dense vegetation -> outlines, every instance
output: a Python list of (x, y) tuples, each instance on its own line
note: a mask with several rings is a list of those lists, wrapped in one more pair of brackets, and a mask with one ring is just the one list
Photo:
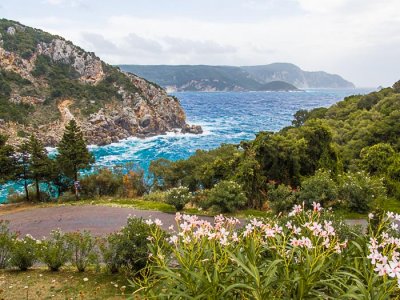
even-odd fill
[(13, 89), (25, 90), (30, 88), (31, 84), (29, 80), (24, 79), (18, 74), (14, 72), (10, 71), (0, 70), (0, 119), (12, 121), (22, 123), (26, 123), (29, 114), (33, 111), (33, 107), (27, 104), (12, 103), (9, 100)]
[(366, 212), (389, 197), (400, 200), (400, 123), (400, 91), (398, 82), (392, 88), (388, 88), (362, 96), (350, 96), (329, 108), (319, 108), (309, 111), (302, 110), (297, 112), (292, 126), (283, 129), (279, 132), (260, 132), (253, 141), (243, 142), (239, 145), (223, 145), (217, 149), (209, 151), (198, 151), (188, 159), (174, 162), (163, 159), (152, 162), (149, 170), (154, 178), (154, 188), (166, 190), (180, 186), (185, 186), (197, 196), (200, 207), (208, 201), (203, 197), (221, 181), (233, 181), (240, 185), (247, 198), (247, 207), (258, 208), (269, 206), (278, 211), (287, 210), (295, 204), (305, 202), (308, 206), (315, 200), (327, 206), (340, 207), (357, 212)]
[(12, 52), (18, 53), (22, 58), (28, 59), (32, 56), (35, 51), (37, 46), (40, 42), (44, 42), (49, 43), (54, 37), (54, 36), (41, 30), (28, 27), (24, 26), (17, 22), (5, 19), (0, 19), (0, 30), (2, 33), (6, 32), (9, 27), (15, 27), (19, 29), (13, 35), (9, 34), (2, 34), (3, 46), (5, 50)]
[[(240, 220), (219, 215), (215, 218), (214, 225), (195, 216), (177, 214), (175, 218), (177, 223), (176, 230), (167, 239), (161, 227), (151, 229), (149, 248), (151, 252), (148, 266), (135, 281), (136, 295), (148, 299), (292, 299), (398, 299), (400, 295), (399, 282), (398, 253), (399, 249), (397, 224), (392, 222), (400, 219), (400, 215), (389, 213), (378, 216), (371, 214), (368, 226), (365, 231), (346, 225), (335, 217), (331, 211), (323, 209), (319, 203), (315, 203), (310, 211), (297, 204), (290, 213), (267, 218), (249, 220), (242, 228)], [(159, 221), (155, 220), (158, 225), (162, 225)]]
[[(123, 87), (126, 92), (135, 93), (140, 91), (130, 80), (127, 76), (120, 72), (117, 68), (102, 62), (102, 67), (106, 77), (96, 85), (84, 84), (79, 80), (80, 76), (71, 63), (53, 61), (48, 55), (38, 55), (34, 61), (34, 67), (31, 73), (34, 83), (11, 71), (0, 70), (0, 119), (26, 124), (31, 124), (37, 126), (59, 119), (59, 112), (57, 108), (57, 100), (67, 98), (76, 100), (71, 107), (75, 113), (87, 116), (97, 111), (108, 103), (122, 99), (117, 86)], [(36, 52), (38, 44), (51, 42), (55, 39), (62, 39), (61, 37), (49, 34), (38, 29), (32, 28), (10, 20), (0, 19), (0, 40), (4, 49), (25, 59), (31, 59)], [(10, 101), (12, 93), (21, 97), (31, 96), (41, 100), (41, 105), (35, 105)], [(89, 53), (67, 41), (78, 53), (87, 56)], [(8, 28), (16, 29), (13, 34), (7, 33)], [(26, 132), (21, 132), (20, 136), (25, 136)]]

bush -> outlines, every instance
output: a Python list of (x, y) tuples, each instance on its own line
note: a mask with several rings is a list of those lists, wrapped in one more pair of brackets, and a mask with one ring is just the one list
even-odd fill
[(48, 266), (51, 271), (58, 271), (60, 267), (61, 267), (69, 260), (71, 256), (71, 252), (65, 236), (59, 229), (57, 230), (53, 230), (50, 235), (50, 238), (42, 240), (39, 248), (40, 250), (40, 254), (39, 256), (42, 262), (44, 262)]
[(112, 170), (104, 168), (93, 174), (85, 176), (81, 180), (81, 193), (82, 197), (87, 198), (92, 198), (106, 196), (115, 196), (122, 191), (122, 176), (119, 174), (115, 174)]
[(111, 273), (115, 273), (122, 269), (126, 271), (127, 273), (132, 274), (143, 269), (146, 265), (148, 258), (149, 251), (147, 245), (149, 241), (147, 239), (151, 233), (151, 224), (146, 224), (142, 219), (136, 218), (128, 218), (127, 225), (122, 228), (120, 232), (111, 234), (106, 238), (100, 246), (104, 261), (108, 269)]
[(339, 195), (341, 199), (343, 199), (350, 210), (355, 212), (364, 213), (369, 211), (374, 201), (379, 199), (381, 200), (386, 197), (386, 190), (381, 179), (379, 179), (368, 176), (368, 174), (364, 172), (358, 172), (356, 173), (348, 173), (344, 175), (340, 176), (341, 184), (339, 190)]
[(9, 265), (13, 246), (13, 240), (15, 240), (16, 236), (14, 233), (11, 233), (8, 227), (8, 221), (6, 221), (0, 220), (0, 269), (4, 269), (5, 268)]
[[(26, 197), (25, 192), (19, 192), (12, 189), (10, 189), (10, 190), (7, 197), (7, 203), (18, 203), (25, 202), (27, 201)], [(30, 200), (35, 203), (37, 198), (36, 195), (36, 188), (33, 186), (29, 186), (28, 191)], [(43, 202), (48, 202), (51, 200), (51, 196), (47, 193), (43, 191), (40, 191), (40, 200)]]
[(120, 233), (112, 233), (105, 238), (100, 241), (99, 247), (102, 254), (103, 260), (108, 270), (113, 274), (118, 272), (121, 266), (121, 261), (120, 256), (121, 254), (119, 250), (119, 245), (121, 242), (121, 237)]
[[(149, 259), (148, 269), (142, 273), (143, 277), (137, 277), (134, 282), (138, 298), (149, 299), (180, 298), (215, 299), (394, 299), (400, 290), (397, 276), (392, 275), (397, 271), (399, 244), (393, 229), (393, 219), (376, 227), (370, 227), (369, 234), (360, 234), (335, 223), (329, 210), (323, 210), (319, 203), (315, 203), (312, 210), (306, 210), (297, 204), (289, 214), (249, 220), (242, 229), (238, 229), (239, 220), (217, 216), (213, 222), (201, 221), (195, 216), (177, 214), (175, 218), (178, 224), (176, 233), (168, 238), (162, 235), (163, 230), (159, 227), (152, 231), (152, 254)], [(400, 215), (390, 214), (400, 220)], [(387, 272), (379, 272), (382, 268)]]
[(233, 212), (245, 206), (247, 201), (246, 197), (240, 185), (233, 181), (221, 181), (212, 188), (208, 193), (208, 197), (206, 201), (200, 204), (206, 209), (210, 208), (214, 211), (224, 213)]
[(269, 202), (270, 208), (275, 212), (282, 212), (289, 211), (297, 201), (297, 194), (295, 190), (288, 186), (281, 184), (277, 186), (271, 182), (268, 186), (268, 194), (267, 194)]
[(135, 170), (137, 171), (130, 170), (127, 174), (123, 175), (122, 182), (123, 180), (123, 193), (124, 197), (132, 198), (141, 196), (147, 192), (148, 188), (144, 179), (144, 171), (140, 169), (141, 170)]
[(338, 198), (338, 191), (337, 184), (333, 180), (329, 172), (322, 170), (318, 170), (314, 175), (305, 179), (301, 184), (301, 188), (299, 194), (299, 198), (300, 202), (304, 201), (307, 206), (311, 207), (313, 202), (319, 203), (325, 207), (331, 207), (335, 202)]
[(191, 201), (192, 197), (191, 193), (187, 187), (184, 187), (180, 186), (182, 187), (173, 188), (169, 190), (166, 196), (166, 203), (174, 206), (178, 212), (179, 211), (182, 210), (187, 203)]
[(95, 252), (95, 248), (97, 243), (96, 239), (87, 231), (82, 232), (84, 233), (79, 232), (69, 233), (66, 234), (67, 241), (71, 250), (72, 255), (71, 260), (72, 264), (76, 267), (79, 272), (84, 272), (87, 266), (91, 263), (97, 262), (97, 253)]
[(167, 192), (159, 191), (156, 191), (152, 192), (143, 196), (143, 200), (147, 201), (160, 202), (166, 202), (167, 194)]
[(12, 249), (12, 253), (10, 261), (11, 265), (18, 268), (22, 271), (26, 271), (28, 268), (32, 267), (37, 260), (37, 246), (40, 242), (33, 238), (31, 235), (27, 234), (23, 239), (14, 239)]

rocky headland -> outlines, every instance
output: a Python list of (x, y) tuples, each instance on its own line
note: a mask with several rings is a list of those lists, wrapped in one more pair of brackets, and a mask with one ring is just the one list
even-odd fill
[(33, 132), (48, 146), (55, 146), (61, 138), (66, 123), (73, 119), (80, 125), (88, 144), (104, 145), (133, 136), (144, 137), (162, 134), (171, 131), (180, 131), (184, 133), (202, 133), (201, 126), (191, 126), (187, 124), (185, 114), (178, 99), (168, 95), (163, 88), (133, 74), (124, 72), (103, 62), (93, 53), (87, 52), (64, 39), (20, 24), (16, 22), (2, 19), (0, 26), (0, 133), (8, 135), (11, 144), (17, 144)]

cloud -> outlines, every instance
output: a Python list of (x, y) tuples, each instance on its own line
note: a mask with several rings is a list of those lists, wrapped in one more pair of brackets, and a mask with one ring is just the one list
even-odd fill
[(96, 49), (96, 52), (107, 54), (112, 54), (118, 51), (118, 47), (113, 43), (108, 40), (106, 40), (101, 34), (86, 32), (82, 32), (82, 36), (86, 43), (90, 45), (92, 49)]
[(142, 51), (146, 53), (157, 54), (161, 53), (163, 51), (163, 47), (159, 42), (155, 40), (142, 37), (134, 33), (130, 33), (124, 40), (125, 42), (127, 47), (133, 51)]
[[(88, 50), (92, 51), (111, 64), (126, 63), (149, 64), (206, 64), (247, 65), (264, 64), (278, 61), (285, 62), (292, 62), (307, 70), (322, 70), (340, 74), (359, 85), (388, 85), (398, 79), (398, 64), (393, 62), (394, 54), (400, 43), (400, 0), (392, 0), (206, 0), (200, 2), (193, 0), (169, 0), (168, 4), (162, 0), (138, 4), (127, 0), (120, 0), (122, 5), (114, 5), (110, 2), (102, 2), (75, 0), (46, 0), (46, 6), (33, 5), (30, 1), (18, 0), (1, 3), (7, 12), (3, 16), (18, 20), (25, 24), (63, 36)], [(71, 6), (86, 3), (92, 5), (93, 9), (89, 10)], [(16, 17), (22, 9), (26, 10), (25, 17)], [(219, 17), (221, 10), (225, 12), (223, 17)], [(45, 8), (49, 8), (47, 12), (42, 12)]]
[(177, 53), (177, 54), (181, 53), (185, 54), (192, 53), (209, 55), (218, 54), (223, 54), (232, 53), (236, 52), (236, 48), (232, 46), (228, 45), (222, 45), (214, 41), (209, 40), (201, 41), (196, 40), (186, 39), (171, 37), (166, 37), (162, 40), (168, 44), (167, 48), (168, 52), (173, 53)]

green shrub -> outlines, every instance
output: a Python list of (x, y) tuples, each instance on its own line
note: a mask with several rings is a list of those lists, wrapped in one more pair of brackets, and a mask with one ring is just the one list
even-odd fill
[(99, 247), (102, 254), (103, 260), (108, 270), (109, 271), (114, 274), (118, 272), (121, 266), (121, 261), (120, 257), (121, 253), (119, 251), (119, 245), (121, 242), (121, 235), (118, 233), (112, 233), (105, 238), (100, 241)]
[(4, 269), (5, 268), (9, 265), (13, 246), (13, 242), (17, 236), (13, 233), (11, 233), (8, 227), (8, 221), (0, 220), (0, 269)]
[(144, 171), (141, 169), (137, 170), (129, 170), (126, 175), (125, 173), (122, 178), (123, 184), (123, 196), (126, 197), (131, 198), (143, 196), (148, 190), (148, 187), (145, 181), (144, 175)]
[(150, 193), (143, 196), (143, 200), (147, 201), (160, 202), (166, 202), (167, 194), (167, 192), (159, 191), (152, 191), (154, 192), (150, 192)]
[(349, 209), (356, 212), (363, 213), (368, 212), (375, 200), (383, 200), (386, 196), (386, 190), (382, 181), (383, 180), (371, 177), (366, 173), (364, 172), (358, 172), (354, 173), (348, 173), (340, 176), (341, 183), (339, 189), (339, 197), (344, 200)]
[(86, 176), (81, 179), (81, 196), (84, 198), (90, 198), (106, 196), (115, 196), (122, 191), (122, 178), (119, 174), (115, 174), (112, 170), (104, 168), (99, 170), (95, 173)]
[(271, 182), (268, 186), (268, 194), (267, 194), (269, 202), (270, 208), (275, 212), (282, 212), (289, 211), (297, 201), (297, 194), (295, 190), (288, 186), (281, 184), (277, 186)]
[[(310, 211), (297, 204), (289, 214), (281, 214), (260, 219), (253, 218), (239, 230), (238, 226), (239, 220), (217, 216), (213, 222), (200, 222), (196, 216), (176, 214), (177, 230), (172, 236), (165, 238), (161, 226), (151, 232), (152, 244), (148, 267), (141, 277), (135, 277), (134, 282), (138, 298), (151, 299), (181, 299), (183, 294), (186, 298), (207, 299), (371, 299), (393, 299), (399, 291), (398, 279), (385, 273), (379, 275), (378, 268), (384, 260), (391, 261), (391, 266), (385, 266), (386, 262), (381, 265), (387, 269), (397, 267), (398, 240), (392, 238), (391, 222), (383, 223), (358, 236), (359, 231), (337, 227), (329, 210), (324, 210), (316, 203)], [(374, 256), (377, 251), (382, 255)], [(380, 240), (374, 245), (376, 239)]]
[(122, 228), (120, 232), (111, 234), (101, 243), (100, 248), (103, 256), (103, 260), (110, 272), (115, 273), (122, 269), (128, 273), (133, 274), (145, 267), (148, 259), (149, 250), (147, 245), (149, 241), (147, 239), (151, 233), (151, 224), (146, 224), (142, 219), (136, 218), (128, 218), (127, 225)]
[(70, 259), (71, 255), (71, 251), (66, 238), (63, 232), (59, 230), (54, 230), (50, 233), (50, 237), (41, 241), (39, 248), (40, 252), (39, 256), (42, 262), (44, 262), (48, 266), (51, 271), (58, 271), (60, 267), (61, 267)]
[(331, 177), (331, 173), (323, 170), (318, 170), (314, 175), (303, 180), (299, 194), (299, 201), (302, 202), (304, 201), (307, 206), (311, 207), (313, 202), (320, 203), (324, 207), (328, 207), (333, 206), (338, 197), (338, 190), (337, 185)]
[(18, 267), (21, 271), (25, 271), (32, 266), (37, 261), (38, 247), (38, 241), (31, 236), (27, 234), (23, 239), (14, 239), (12, 249), (12, 253), (10, 261), (11, 266)]
[[(8, 194), (7, 197), (7, 203), (19, 203), (27, 201), (26, 197), (25, 192), (19, 192), (11, 189)], [(37, 197), (36, 196), (36, 188), (33, 186), (29, 186), (28, 189), (30, 200), (36, 202)], [(51, 196), (47, 193), (43, 191), (40, 191), (40, 196), (41, 202), (48, 202), (51, 200)]]
[(186, 204), (190, 202), (192, 198), (192, 194), (191, 193), (187, 187), (184, 187), (180, 186), (182, 187), (173, 188), (169, 190), (166, 196), (166, 203), (174, 206), (178, 212), (179, 211), (182, 210)]
[(226, 181), (224, 180), (215, 185), (208, 193), (208, 197), (206, 201), (200, 204), (206, 209), (210, 208), (214, 211), (224, 213), (233, 212), (245, 206), (247, 201), (246, 197), (240, 185), (233, 181)]
[(79, 232), (67, 233), (66, 238), (72, 253), (71, 260), (72, 265), (76, 267), (79, 272), (84, 272), (86, 268), (90, 263), (94, 263), (98, 261), (97, 258), (96, 248), (97, 240), (92, 236), (90, 232), (84, 231), (83, 233)]

